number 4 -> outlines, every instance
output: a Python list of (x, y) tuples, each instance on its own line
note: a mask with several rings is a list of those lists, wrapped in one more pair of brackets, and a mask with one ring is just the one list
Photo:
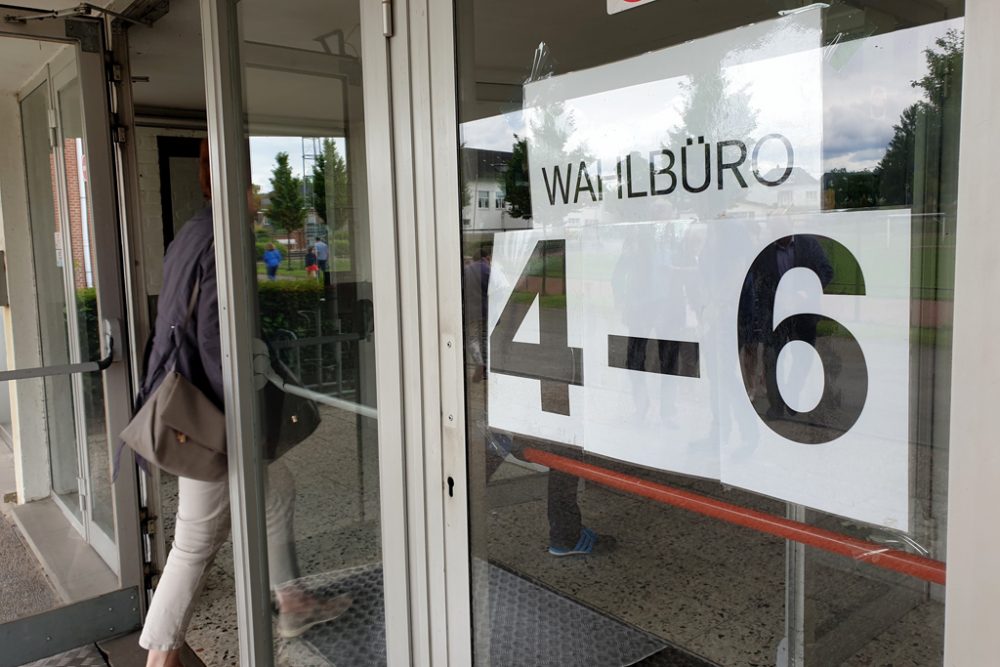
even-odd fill
[[(569, 385), (583, 385), (583, 349), (569, 347), (567, 333), (566, 287), (565, 275), (553, 275), (555, 266), (565, 266), (565, 240), (540, 240), (535, 246), (490, 336), (489, 352), (491, 372), (540, 380), (542, 411), (569, 416)], [(513, 340), (536, 299), (538, 303), (539, 323), (539, 343), (526, 343)]]

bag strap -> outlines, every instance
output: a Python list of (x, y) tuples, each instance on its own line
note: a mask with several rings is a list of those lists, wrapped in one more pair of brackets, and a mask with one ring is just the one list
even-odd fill
[(179, 352), (182, 342), (180, 335), (187, 327), (190, 322), (198, 303), (198, 299), (200, 294), (201, 276), (199, 272), (193, 286), (184, 318), (180, 324), (175, 324), (171, 326), (171, 335), (174, 345), (166, 364), (164, 366), (174, 367), (176, 363), (176, 358)]

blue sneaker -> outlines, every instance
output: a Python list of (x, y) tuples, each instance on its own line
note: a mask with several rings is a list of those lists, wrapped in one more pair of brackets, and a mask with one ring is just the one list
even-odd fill
[(585, 527), (581, 529), (580, 537), (575, 546), (568, 548), (550, 546), (548, 550), (551, 555), (558, 557), (581, 555), (586, 555), (608, 551), (613, 548), (615, 544), (615, 540), (609, 536), (600, 536), (590, 529)]

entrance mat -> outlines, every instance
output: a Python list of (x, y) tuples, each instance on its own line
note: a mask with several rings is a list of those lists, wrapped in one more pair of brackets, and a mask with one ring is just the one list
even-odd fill
[[(590, 665), (604, 667), (633, 665), (668, 648), (668, 644), (656, 637), (627, 625), (494, 565), (479, 562), (474, 569), (475, 600), (489, 605), (488, 624), (484, 613), (476, 631), (478, 650), (489, 651), (491, 667), (557, 667)], [(314, 593), (324, 597), (349, 593), (353, 599), (352, 608), (335, 621), (311, 628), (298, 641), (308, 643), (313, 650), (338, 667), (382, 666), (386, 664), (382, 567), (378, 565), (369, 565), (305, 578), (301, 583)]]

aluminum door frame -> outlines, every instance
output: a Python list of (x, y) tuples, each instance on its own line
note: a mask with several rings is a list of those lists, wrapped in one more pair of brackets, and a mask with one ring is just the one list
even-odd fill
[[(1000, 523), (984, 521), (981, 508), (1000, 505), (1000, 457), (995, 456), (995, 407), (1000, 401), (1000, 351), (983, 343), (985, 334), (1000, 329), (1000, 311), (982, 306), (1000, 299), (1000, 287), (996, 282), (996, 248), (1000, 246), (1000, 228), (995, 223), (995, 198), (990, 165), (1000, 147), (1000, 137), (995, 120), (1000, 94), (992, 84), (1000, 58), (1000, 48), (992, 37), (1000, 27), (1000, 6), (993, 0), (965, 0), (966, 42), (962, 105), (962, 143), (959, 184), (959, 233), (956, 275), (954, 378), (963, 378), (953, 388), (948, 523), (949, 585), (946, 592), (945, 665), (988, 664), (1000, 651), (1000, 634), (990, 630), (1000, 621), (994, 598), (1000, 587), (1000, 571), (993, 562), (1000, 547)], [(413, 194), (434, 215), (417, 228), (436, 253), (436, 275), (431, 264), (420, 293), (437, 306), (435, 345), (424, 344), (428, 362), (422, 370), (425, 385), (440, 381), (440, 403), (424, 405), (424, 416), (434, 424), (436, 415), (454, 415), (454, 420), (426, 430), (426, 468), (442, 470), (441, 477), (466, 480), (464, 416), (461, 401), (464, 384), (460, 361), (443, 352), (451, 342), (461, 345), (461, 309), (459, 275), (460, 240), (457, 120), (455, 31), (469, 26), (456, 26), (453, 0), (395, 0), (393, 20), (396, 35), (390, 44), (410, 38), (397, 56), (409, 80), (393, 82), (394, 99), (404, 117), (426, 134), (422, 137), (395, 137), (426, 148), (426, 139), (434, 137), (429, 150), (423, 154), (424, 178), (418, 178)], [(433, 660), (432, 665), (470, 665), (472, 647), (469, 568), (468, 489), (459, 482), (450, 498), (444, 488), (434, 488), (444, 501), (443, 531), (428, 531), (427, 570), (447, 566), (446, 584), (427, 611), (435, 656), (446, 650), (446, 661)], [(435, 473), (427, 477), (428, 486), (440, 476)], [(409, 466), (408, 474), (418, 474), (417, 466)]]
[(451, 0), (394, 0), (384, 27), (392, 36), (389, 42), (392, 112), (393, 170), (396, 182), (398, 244), (402, 316), (408, 334), (404, 342), (403, 369), (408, 441), (424, 443), (422, 447), (408, 447), (406, 465), (410, 536), (412, 643), (414, 665), (472, 665), (472, 622), (465, 423), (461, 262), (454, 9)]
[[(93, 506), (94, 496), (90, 471), (90, 449), (87, 434), (87, 416), (82, 409), (74, 408), (74, 419), (77, 433), (78, 475), (84, 486), (85, 505), (82, 509), (86, 518), (83, 533), (85, 539), (101, 556), (113, 571), (117, 571), (120, 561), (113, 537), (97, 524), (93, 517)], [(76, 58), (70, 58), (65, 51), (53, 60), (52, 65), (65, 58), (66, 62), (48, 68), (47, 84), (49, 88), (50, 109), (55, 113), (56, 137), (63, 139), (63, 113), (60, 92), (75, 79), (82, 93), (83, 83)], [(60, 215), (67, 216), (69, 210), (67, 185), (66, 160), (63, 150), (55, 151), (57, 188), (60, 201)], [(78, 318), (68, 317), (67, 322), (70, 345), (70, 362), (74, 364), (88, 362), (80, 354), (78, 343), (81, 334)], [(78, 374), (72, 374), (73, 406), (83, 406), (84, 400), (82, 377)], [(75, 268), (72, 272), (63, 271), (66, 304), (75, 304), (73, 281), (76, 274)], [(61, 234), (63, 257), (72, 258), (72, 244), (71, 233)], [(59, 495), (53, 494), (52, 499), (62, 507), (65, 502)], [(108, 448), (113, 448), (114, 438), (108, 438)], [(67, 217), (60, 221), (61, 228), (69, 229), (61, 226), (68, 221)], [(96, 266), (91, 269), (95, 276), (95, 286), (97, 270)], [(84, 151), (85, 160), (90, 163), (89, 155)], [(95, 228), (94, 221), (88, 221)]]
[[(106, 322), (115, 333), (115, 355), (111, 364), (104, 372), (105, 415), (109, 448), (131, 418), (132, 391), (126, 343), (122, 336), (125, 311), (117, 204), (118, 198), (111, 141), (111, 115), (105, 63), (105, 22), (101, 19), (72, 17), (20, 23), (0, 22), (0, 38), (30, 39), (68, 44), (75, 48), (80, 85), (84, 142), (88, 161), (89, 195), (94, 223), (93, 243), (96, 249), (97, 303), (102, 328)], [(119, 589), (113, 595), (124, 595), (127, 602), (112, 607), (89, 600), (57, 609), (39, 616), (38, 643), (31, 646), (19, 645), (21, 655), (33, 655), (40, 658), (78, 645), (73, 619), (79, 616), (79, 609), (88, 609), (87, 616), (93, 618), (99, 613), (119, 620), (100, 624), (101, 632), (94, 631), (93, 640), (115, 636), (138, 626), (140, 617), (137, 596), (143, 581), (142, 553), (139, 530), (138, 479), (131, 455), (125, 454), (121, 473), (111, 488), (118, 564)], [(9, 627), (13, 632), (30, 622), (30, 616)]]
[[(87, 156), (91, 207), (95, 223), (92, 242), (97, 250), (96, 275), (105, 277), (97, 293), (98, 308), (102, 325), (107, 321), (118, 334), (115, 341), (116, 355), (110, 367), (104, 371), (105, 414), (110, 446), (131, 419), (131, 386), (127, 342), (121, 334), (126, 310), (122, 278), (124, 268), (121, 262), (120, 228), (117, 206), (118, 198), (111, 138), (112, 123), (105, 64), (104, 20), (89, 18), (68, 18), (18, 24), (0, 23), (0, 37), (23, 38), (72, 44), (76, 49), (83, 115), (83, 130)], [(136, 468), (130, 455), (126, 452), (123, 469), (131, 472), (121, 474), (112, 488), (116, 536), (120, 567), (119, 580), (123, 588), (142, 584), (142, 574)], [(99, 224), (103, 219), (112, 223)]]

